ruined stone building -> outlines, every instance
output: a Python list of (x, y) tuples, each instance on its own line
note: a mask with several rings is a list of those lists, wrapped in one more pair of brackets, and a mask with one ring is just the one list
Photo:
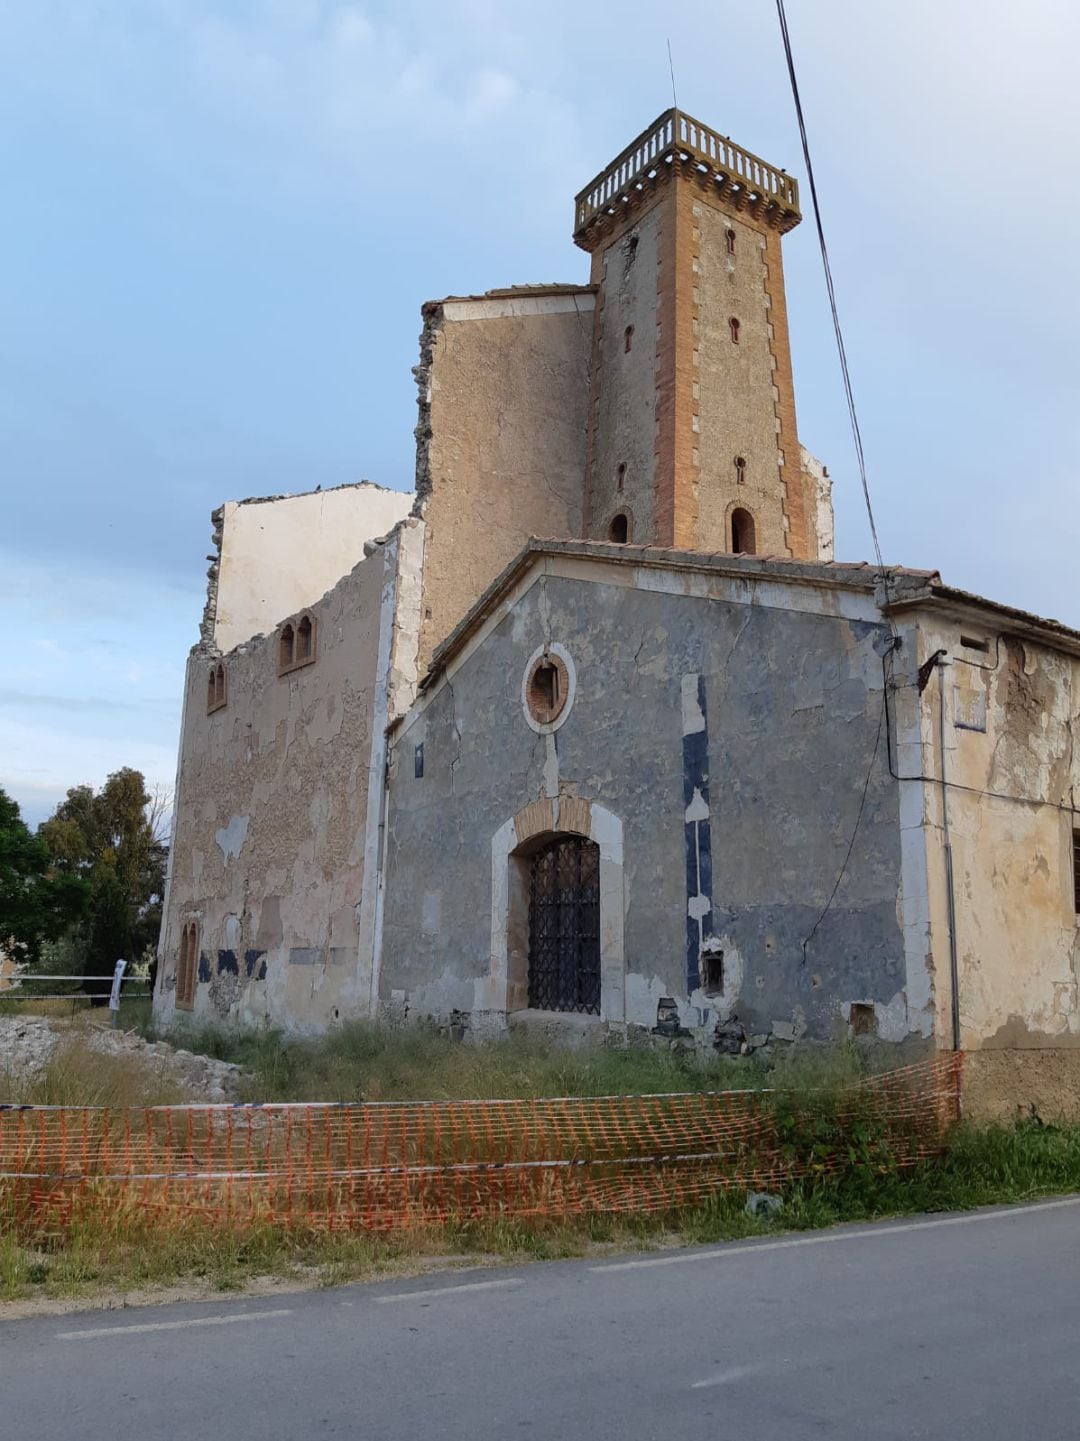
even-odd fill
[(1080, 633), (947, 587), (936, 573), (835, 563), (828, 475), (798, 442), (780, 246), (801, 218), (795, 180), (675, 109), (643, 133), (576, 197), (573, 240), (592, 258), (588, 284), (515, 287), (423, 306), (415, 494), (365, 485), (227, 504), (215, 514), (215, 556), (200, 637), (188, 665), (156, 1009), (314, 1030), (352, 1016), (429, 1016), (478, 1034), (523, 1024), (605, 1035), (664, 1025), (737, 1047), (851, 1033), (1026, 1056), (1080, 1054), (1073, 725), (1080, 688)]

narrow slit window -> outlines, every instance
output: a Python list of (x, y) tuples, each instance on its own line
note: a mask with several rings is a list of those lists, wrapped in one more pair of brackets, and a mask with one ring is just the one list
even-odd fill
[(1080, 830), (1074, 829), (1072, 835), (1073, 867), (1074, 893), (1074, 908), (1076, 915), (1080, 918)]
[(630, 325), (625, 328), (624, 335), (624, 352), (629, 353), (632, 349), (634, 330), (634, 326)]
[(730, 336), (733, 344), (738, 345), (740, 342), (740, 321), (735, 317), (730, 317), (729, 322)]
[(746, 478), (747, 463), (745, 457), (741, 456), (737, 456), (734, 462), (736, 483), (740, 485), (745, 484)]
[(621, 494), (624, 490), (626, 471), (626, 463), (620, 463), (617, 468), (616, 480), (617, 482), (617, 492)]
[(733, 229), (729, 228), (725, 231), (727, 255), (732, 256), (736, 253), (736, 234)]

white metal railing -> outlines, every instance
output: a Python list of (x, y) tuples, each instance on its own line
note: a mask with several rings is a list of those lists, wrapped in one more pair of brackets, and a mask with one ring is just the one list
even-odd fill
[(775, 203), (795, 218), (800, 217), (797, 180), (674, 107), (663, 114), (577, 195), (575, 203), (575, 233), (579, 232), (599, 213), (609, 207), (612, 201), (643, 183), (679, 153), (744, 188), (753, 195)]

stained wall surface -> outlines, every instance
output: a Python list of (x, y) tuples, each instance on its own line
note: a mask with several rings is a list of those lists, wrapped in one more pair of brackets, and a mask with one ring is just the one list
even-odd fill
[[(507, 602), (398, 731), (393, 746), (388, 810), (386, 907), (379, 990), (382, 1003), (417, 1015), (463, 1012), (479, 1021), (490, 1002), (503, 841), (508, 828), (550, 802), (580, 817), (571, 828), (595, 835), (601, 810), (617, 875), (605, 905), (624, 907), (621, 1017), (605, 1005), (608, 1020), (652, 1027), (661, 996), (677, 997), (684, 1024), (695, 1030), (733, 1019), (749, 1037), (846, 1034), (852, 1002), (870, 1007), (879, 1034), (898, 1041), (909, 1034), (903, 938), (898, 800), (878, 738), (884, 677), (876, 646), (886, 632), (870, 596), (729, 577), (639, 574), (634, 566), (564, 560)], [(555, 734), (539, 734), (526, 721), (521, 682), (529, 660), (544, 644), (561, 644), (572, 662), (575, 691), (569, 716)], [(698, 982), (704, 941), (723, 951), (723, 994), (707, 996)], [(858, 839), (834, 902), (822, 916), (844, 863), (868, 770), (870, 778)]]
[(585, 460), (585, 436), (594, 296), (587, 287), (534, 288), (426, 306), (418, 379), (421, 415), (418, 430), (417, 509), (426, 524), (421, 664), (531, 536), (562, 537), (581, 535)]
[[(694, 224), (699, 233), (695, 286), (698, 294), (699, 476), (697, 547), (708, 552), (731, 549), (731, 510), (745, 507), (754, 517), (758, 554), (792, 554), (785, 509), (785, 468), (782, 464), (776, 402), (771, 309), (765, 260), (766, 236), (755, 226), (715, 208), (700, 196), (693, 205)], [(736, 457), (746, 460), (743, 484), (737, 482)], [(727, 253), (727, 232), (735, 234), (734, 254)], [(738, 344), (732, 342), (731, 320), (738, 320)], [(802, 484), (797, 463), (792, 474), (793, 483)]]
[(951, 1034), (951, 993), (947, 968), (949, 927), (942, 786), (942, 706), (944, 702), (944, 768), (954, 883), (961, 1039), (964, 1050), (1080, 1047), (1080, 936), (1074, 856), (1075, 800), (1080, 784), (1075, 735), (1080, 697), (1080, 660), (1036, 638), (998, 629), (992, 614), (938, 609), (919, 614), (920, 659), (930, 660), (940, 649), (948, 659), (932, 672), (923, 697), (919, 722), (923, 772), (928, 778), (921, 792), (928, 882), (927, 927), (938, 970), (938, 1030), (946, 1045)]
[(182, 927), (190, 920), (198, 924), (200, 953), (195, 1013), (212, 1019), (269, 1022), (300, 1030), (327, 1026), (341, 1014), (364, 1014), (368, 1010), (373, 897), (364, 876), (373, 874), (385, 726), (394, 699), (387, 686), (400, 684), (411, 697), (406, 665), (394, 658), (395, 648), (415, 656), (419, 586), (406, 578), (419, 570), (423, 527), (410, 521), (308, 610), (316, 625), (316, 661), (282, 676), (277, 673), (277, 633), (258, 637), (226, 654), (227, 704), (207, 714), (207, 675), (217, 656), (198, 646), (188, 662), (176, 812), (160, 952), (156, 1013), (166, 1021), (174, 1012), (177, 961)]
[(656, 540), (655, 488), (656, 480), (656, 379), (658, 332), (658, 273), (662, 210), (657, 206), (593, 259), (600, 284), (595, 350), (588, 481), (589, 505), (587, 532), (596, 539), (607, 540), (612, 517), (620, 512), (627, 513), (629, 540), (646, 544)]
[(364, 482), (311, 493), (226, 503), (215, 517), (218, 529), (219, 558), (210, 578), (217, 595), (209, 608), (210, 633), (203, 636), (224, 652), (260, 633), (267, 632), (288, 615), (316, 601), (363, 558), (365, 542), (385, 535), (410, 512), (413, 496)]

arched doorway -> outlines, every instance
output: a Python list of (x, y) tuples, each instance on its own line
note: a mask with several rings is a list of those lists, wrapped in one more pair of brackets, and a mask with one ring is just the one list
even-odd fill
[(600, 860), (600, 846), (580, 835), (556, 835), (529, 855), (528, 954), (528, 1004), (531, 1009), (600, 1015), (601, 1005)]

